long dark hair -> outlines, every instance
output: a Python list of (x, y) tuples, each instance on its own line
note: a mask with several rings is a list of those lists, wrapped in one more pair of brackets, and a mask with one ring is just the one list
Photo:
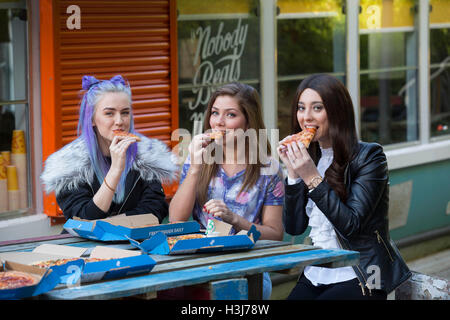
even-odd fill
[[(330, 75), (326, 74), (314, 74), (304, 79), (297, 88), (296, 94), (292, 106), (292, 133), (298, 133), (301, 129), (297, 119), (297, 112), (299, 99), (304, 90), (309, 88), (317, 92), (322, 99), (327, 115), (329, 126), (329, 133), (331, 140), (333, 152), (333, 162), (325, 173), (325, 178), (327, 182), (344, 202), (347, 195), (344, 180), (344, 173), (347, 165), (353, 157), (358, 146), (358, 140), (356, 128), (354, 111), (352, 101), (348, 91), (341, 81)], [(321, 156), (320, 148), (318, 142), (312, 142), (308, 150), (316, 165)]]

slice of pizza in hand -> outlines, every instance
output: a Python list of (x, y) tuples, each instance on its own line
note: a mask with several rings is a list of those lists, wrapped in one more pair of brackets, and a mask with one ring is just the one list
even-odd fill
[(212, 132), (208, 134), (211, 139), (211, 140), (215, 140), (219, 139), (224, 136), (224, 132), (219, 130), (216, 130), (212, 131)]
[(308, 148), (311, 142), (312, 141), (317, 130), (317, 128), (313, 127), (309, 127), (304, 130), (291, 136), (287, 139), (281, 142), (280, 144), (286, 147), (291, 143), (295, 141), (299, 141), (303, 143), (306, 148)]
[(137, 142), (141, 141), (141, 138), (138, 136), (134, 134), (118, 129), (119, 130), (113, 130), (115, 136), (127, 137), (135, 139)]

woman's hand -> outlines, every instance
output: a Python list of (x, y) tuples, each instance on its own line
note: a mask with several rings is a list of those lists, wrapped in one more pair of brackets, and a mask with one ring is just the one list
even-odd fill
[(112, 141), (109, 149), (111, 157), (111, 170), (116, 174), (120, 176), (125, 168), (126, 158), (126, 152), (128, 148), (131, 144), (137, 142), (134, 138), (115, 136)]
[(204, 162), (203, 156), (205, 152), (205, 148), (211, 141), (211, 140), (208, 135), (204, 134), (200, 134), (195, 136), (194, 136), (188, 148), (190, 156), (191, 162), (191, 166), (198, 167)]
[(277, 151), (279, 156), (281, 160), (284, 164), (285, 165), (288, 172), (288, 176), (292, 179), (296, 179), (299, 178), (299, 177), (292, 166), (290, 162), (287, 154), (288, 148), (284, 145), (281, 143), (292, 136), (288, 136), (279, 142), (279, 146), (277, 147)]
[(212, 199), (205, 203), (204, 208), (205, 211), (211, 214), (216, 218), (220, 218), (221, 219), (225, 222), (230, 224), (234, 226), (238, 224), (238, 222), (239, 216), (231, 211), (227, 206), (222, 200), (218, 200)]
[(305, 146), (299, 141), (297, 141), (292, 143), (288, 144), (287, 148), (283, 146), (278, 147), (277, 150), (282, 161), (286, 166), (288, 173), (289, 177), (293, 179), (301, 178), (307, 185), (315, 176), (319, 175), (317, 168), (310, 156)]

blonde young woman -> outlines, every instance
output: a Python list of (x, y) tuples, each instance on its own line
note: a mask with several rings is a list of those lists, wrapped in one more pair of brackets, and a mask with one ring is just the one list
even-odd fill
[[(118, 75), (108, 80), (99, 80), (92, 76), (83, 76), (82, 81), (83, 96), (80, 106), (80, 113), (78, 127), (78, 138), (49, 156), (45, 163), (45, 168), (41, 178), (47, 193), (55, 192), (57, 202), (66, 218), (100, 219), (119, 214), (134, 215), (152, 212), (161, 222), (168, 214), (168, 208), (161, 182), (173, 180), (176, 175), (176, 165), (168, 148), (162, 141), (145, 137), (134, 131), (131, 88), (122, 76)], [(115, 136), (115, 129), (137, 134), (142, 141), (135, 143), (137, 139)]]

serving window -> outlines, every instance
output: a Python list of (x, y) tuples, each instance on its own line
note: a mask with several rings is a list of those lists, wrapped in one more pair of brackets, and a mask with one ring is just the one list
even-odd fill
[(430, 113), (430, 129), (432, 137), (448, 136), (450, 133), (450, 39), (450, 1), (446, 0), (430, 0), (431, 7), (430, 18)]
[(361, 0), (361, 13), (359, 18), (360, 34), (360, 81), (361, 101), (360, 105), (361, 125), (361, 139), (367, 141), (376, 141), (384, 145), (418, 140), (418, 111), (417, 78), (418, 74), (417, 51), (417, 31), (415, 27), (415, 0), (396, 0), (392, 1), (378, 0)]
[(237, 81), (253, 85), (259, 92), (260, 61), (259, 56), (260, 48), (259, 41), (260, 35), (256, 1), (248, 0), (213, 1), (195, 0), (178, 0), (177, 4), (178, 18), (178, 59), (179, 97), (179, 128), (186, 129), (193, 135), (201, 133), (204, 114), (211, 94), (217, 87), (230, 82)]
[(28, 80), (27, 31), (28, 27), (27, 18), (26, 1), (0, 2), (0, 219), (22, 216), (30, 211), (31, 204), (30, 165), (30, 141), (29, 122)]
[(278, 127), (280, 131), (280, 138), (290, 135), (291, 123), (291, 105), (297, 88), (301, 81), (309, 75), (315, 73), (331, 73), (345, 83), (345, 72), (346, 68), (345, 61), (345, 35), (346, 17), (342, 10), (341, 1), (282, 0), (278, 0), (277, 29), (277, 40), (278, 98)]

